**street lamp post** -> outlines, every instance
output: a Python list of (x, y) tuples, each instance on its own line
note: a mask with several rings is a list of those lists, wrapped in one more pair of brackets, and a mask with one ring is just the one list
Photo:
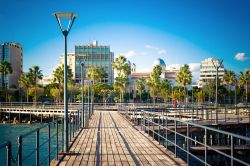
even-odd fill
[(218, 104), (218, 71), (222, 64), (223, 60), (217, 59), (212, 59), (212, 61), (213, 65), (216, 70), (216, 94), (215, 98), (216, 96), (215, 100), (216, 114), (216, 123), (218, 123), (218, 108), (217, 110)]
[[(67, 37), (70, 31), (75, 19), (77, 16), (76, 14), (72, 13), (55, 13), (53, 14), (56, 18), (61, 31), (64, 36), (65, 48), (64, 65), (64, 112), (65, 110), (64, 117), (64, 152), (68, 152), (68, 142), (69, 138), (68, 133), (68, 86), (67, 69)], [(60, 19), (69, 19), (69, 23), (67, 28), (65, 30), (62, 26)]]
[(235, 102), (235, 108), (236, 114), (238, 114), (237, 111), (237, 78), (236, 76), (234, 82), (235, 80), (235, 100), (234, 98)]
[(81, 118), (82, 116), (81, 120), (82, 119), (81, 123), (81, 127), (84, 128), (84, 64), (82, 61), (81, 66), (81, 78), (82, 90), (82, 94), (81, 92), (82, 96), (82, 115)]
[(89, 120), (90, 116), (90, 80), (88, 80), (88, 116), (87, 116)]
[[(222, 64), (223, 60), (217, 59), (212, 59), (213, 66), (215, 67), (216, 71), (216, 94), (215, 98), (216, 96), (215, 101), (215, 105), (217, 109), (218, 101), (218, 71)], [(218, 62), (215, 62), (216, 61)]]

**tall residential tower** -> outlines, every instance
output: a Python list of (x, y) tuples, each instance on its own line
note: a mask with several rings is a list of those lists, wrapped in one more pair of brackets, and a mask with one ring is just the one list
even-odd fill
[(0, 88), (2, 88), (2, 84), (4, 80), (5, 84), (6, 82), (7, 88), (18, 88), (19, 84), (18, 82), (23, 71), (23, 52), (22, 47), (20, 44), (14, 43), (2, 43), (4, 44), (0, 44), (0, 62), (2, 61), (6, 61), (10, 63), (13, 71), (12, 74), (10, 74), (4, 78), (3, 78), (1, 74), (0, 75)]
[[(219, 65), (219, 61), (217, 59), (209, 58), (201, 62), (200, 67), (200, 76), (199, 78), (198, 87), (202, 87), (207, 84), (210, 80), (212, 80), (216, 78), (216, 69), (213, 64), (213, 60), (216, 66)], [(224, 65), (221, 65), (221, 66), (218, 71), (218, 79), (223, 79), (224, 71), (225, 73)]]

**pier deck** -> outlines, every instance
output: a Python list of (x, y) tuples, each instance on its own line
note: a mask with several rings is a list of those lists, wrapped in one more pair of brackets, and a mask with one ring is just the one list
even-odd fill
[(67, 166), (76, 165), (143, 165), (160, 165), (165, 166), (172, 165), (186, 165), (185, 162), (178, 158), (175, 158), (173, 154), (169, 151), (166, 151), (163, 146), (157, 144), (157, 142), (152, 140), (136, 129), (125, 119), (117, 112), (107, 111), (96, 111), (90, 122), (88, 129), (83, 129), (74, 143), (70, 150), (70, 155), (66, 155), (60, 164), (61, 165), (69, 165)]

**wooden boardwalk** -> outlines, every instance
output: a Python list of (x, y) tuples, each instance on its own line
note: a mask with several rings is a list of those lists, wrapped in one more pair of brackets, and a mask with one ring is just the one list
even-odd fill
[(76, 165), (87, 165), (91, 166), (96, 165), (126, 165), (124, 166), (133, 165), (158, 165), (162, 166), (175, 165), (187, 165), (181, 159), (177, 158), (170, 152), (165, 150), (163, 146), (158, 145), (156, 141), (152, 141), (139, 131), (137, 130), (126, 120), (117, 112), (107, 111), (96, 111), (90, 122), (89, 129), (85, 129), (81, 132), (76, 140), (70, 150), (71, 154), (70, 155), (66, 155), (62, 161), (59, 165), (65, 165), (69, 166)]

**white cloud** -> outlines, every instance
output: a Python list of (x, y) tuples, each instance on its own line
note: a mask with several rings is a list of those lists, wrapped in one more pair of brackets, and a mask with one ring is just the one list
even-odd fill
[(132, 50), (129, 50), (129, 51), (123, 54), (126, 58), (135, 56), (136, 54), (136, 52)]
[(238, 61), (244, 61), (250, 59), (250, 57), (247, 57), (245, 53), (237, 53), (234, 58)]
[(189, 63), (188, 66), (189, 64), (190, 70), (192, 73), (193, 79), (192, 77), (193, 82), (195, 82), (199, 79), (200, 71), (200, 63)]
[(194, 72), (200, 71), (200, 63), (191, 63), (187, 64), (189, 65), (191, 71)]
[(166, 50), (161, 48), (150, 45), (145, 45), (145, 48), (154, 50), (160, 55), (165, 55), (166, 54)]

